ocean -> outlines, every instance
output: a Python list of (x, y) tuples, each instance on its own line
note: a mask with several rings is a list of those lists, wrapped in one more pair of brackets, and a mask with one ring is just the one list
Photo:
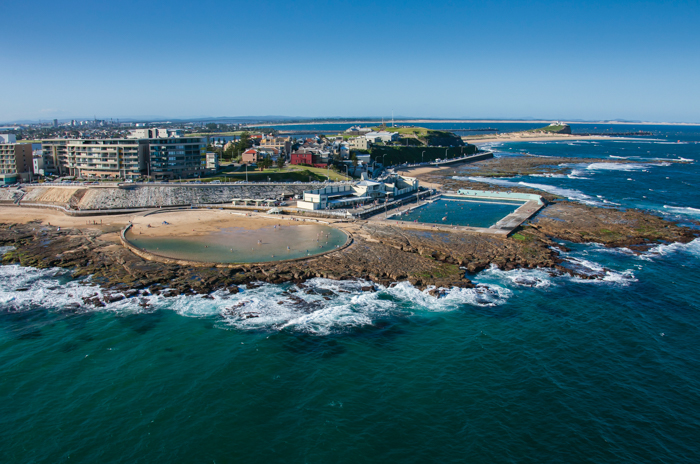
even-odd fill
[[(561, 242), (571, 251), (561, 252), (571, 265), (597, 276), (594, 280), (553, 274), (543, 270), (485, 270), (468, 278), (489, 288), (451, 290), (439, 300), (403, 282), (371, 292), (362, 291), (367, 282), (314, 279), (305, 286), (265, 284), (236, 293), (216, 292), (211, 300), (200, 296), (149, 297), (152, 305), (145, 309), (129, 298), (97, 309), (80, 306), (83, 297), (101, 292), (89, 279), (72, 280), (66, 270), (0, 266), (0, 463), (118, 462), (303, 462), (314, 463), (411, 462), (499, 462), (694, 463), (700, 461), (700, 303), (700, 240), (685, 244), (662, 243), (643, 253)], [(505, 186), (516, 184), (556, 193), (576, 201), (602, 207), (643, 208), (681, 224), (700, 219), (700, 126), (613, 126), (617, 131), (650, 130), (654, 135), (615, 141), (501, 143), (490, 146), (498, 156), (564, 156), (571, 159), (573, 174), (488, 180)], [(576, 162), (590, 157), (634, 160), (632, 165)], [(241, 318), (226, 309), (242, 303), (259, 317)], [(454, 175), (474, 179), (467, 168)]]

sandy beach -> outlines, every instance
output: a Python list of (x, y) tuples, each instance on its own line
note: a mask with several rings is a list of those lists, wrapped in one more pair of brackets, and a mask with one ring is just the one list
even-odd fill
[[(395, 124), (410, 124), (408, 125), (431, 123), (448, 123), (481, 124), (485, 123), (494, 124), (516, 123), (533, 124), (548, 124), (554, 121), (550, 119), (528, 120), (506, 119), (508, 120), (485, 119), (397, 119), (392, 122)], [(277, 127), (303, 125), (355, 124), (378, 125), (382, 122), (375, 120), (358, 119), (352, 120), (335, 121), (331, 120), (325, 121), (308, 121), (281, 123), (263, 124), (256, 124), (248, 125), (248, 127)], [(640, 121), (641, 122), (619, 121), (571, 121), (561, 120), (561, 122), (571, 125), (583, 124), (588, 125), (594, 124), (617, 125), (673, 125), (696, 126), (700, 123), (666, 122)], [(391, 124), (390, 120), (386, 119), (384, 123)]]
[[(276, 225), (287, 226), (293, 226), (308, 223), (318, 223), (316, 219), (308, 219), (299, 218), (295, 220), (289, 216), (271, 216), (263, 214), (248, 213), (226, 210), (182, 210), (142, 216), (137, 216), (133, 221), (132, 233), (150, 237), (177, 236), (190, 236), (205, 235), (226, 228), (241, 228), (249, 230), (253, 230)], [(322, 223), (332, 222), (323, 219)]]
[(94, 229), (104, 232), (117, 230), (126, 226), (129, 222), (133, 223), (132, 232), (150, 237), (171, 236), (188, 236), (205, 235), (223, 228), (235, 227), (253, 230), (281, 224), (283, 226), (298, 225), (306, 223), (328, 223), (334, 221), (326, 219), (318, 221), (311, 218), (294, 218), (290, 216), (271, 216), (260, 213), (248, 213), (241, 211), (199, 209), (195, 210), (179, 210), (147, 215), (140, 213), (78, 217), (68, 216), (59, 211), (48, 209), (0, 206), (0, 222), (22, 224), (37, 221), (43, 225), (47, 225), (85, 230)]
[(486, 143), (503, 142), (528, 142), (551, 141), (564, 141), (587, 140), (608, 140), (620, 137), (600, 136), (585, 136), (573, 134), (551, 134), (547, 135), (540, 133), (535, 133), (518, 132), (514, 133), (509, 133), (493, 135), (462, 137), (465, 142), (479, 146)]

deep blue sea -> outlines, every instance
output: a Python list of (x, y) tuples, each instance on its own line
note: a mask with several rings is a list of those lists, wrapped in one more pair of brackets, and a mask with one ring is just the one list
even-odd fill
[[(486, 271), (469, 277), (489, 290), (454, 289), (438, 300), (404, 282), (372, 293), (361, 291), (362, 282), (315, 279), (307, 284), (318, 293), (298, 293), (305, 303), (289, 298), (290, 285), (265, 285), (233, 295), (216, 291), (213, 301), (198, 296), (144, 297), (153, 305), (144, 310), (133, 297), (98, 309), (66, 306), (100, 291), (87, 280), (71, 280), (69, 271), (0, 266), (0, 463), (304, 462), (308, 463), (425, 462), (514, 463), (696, 463), (700, 461), (700, 240), (687, 244), (661, 244), (640, 255), (595, 244), (571, 245), (564, 256), (571, 264), (599, 276), (592, 280), (550, 275), (546, 270)], [(683, 224), (700, 217), (700, 128), (673, 126), (613, 127), (619, 130), (652, 130), (653, 137), (597, 142), (510, 143), (491, 146), (498, 156), (567, 156), (574, 168), (572, 175), (495, 179), (505, 186), (517, 183), (561, 194), (579, 202), (606, 207), (643, 208)], [(225, 310), (240, 303), (261, 317), (241, 319)], [(576, 162), (585, 157), (634, 160), (633, 165)], [(467, 169), (455, 175), (471, 177)]]

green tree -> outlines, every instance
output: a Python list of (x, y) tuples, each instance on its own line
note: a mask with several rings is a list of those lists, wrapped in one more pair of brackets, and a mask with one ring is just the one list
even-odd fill
[(262, 158), (257, 164), (261, 169), (261, 171), (270, 168), (272, 165), (272, 159), (269, 157), (264, 157), (266, 158)]
[(231, 143), (225, 148), (224, 152), (224, 156), (221, 158), (231, 160), (236, 156), (236, 145), (232, 143)]
[(252, 141), (250, 137), (250, 133), (244, 131), (241, 135), (240, 139), (236, 145), (237, 145), (237, 150), (238, 154), (241, 154), (253, 145)]
[(284, 167), (285, 161), (285, 160), (284, 156), (280, 154), (277, 159), (276, 166), (277, 164), (278, 169), (280, 169), (280, 170)]
[(356, 154), (354, 153), (353, 152), (350, 159), (354, 168), (356, 169), (358, 164), (358, 160)]

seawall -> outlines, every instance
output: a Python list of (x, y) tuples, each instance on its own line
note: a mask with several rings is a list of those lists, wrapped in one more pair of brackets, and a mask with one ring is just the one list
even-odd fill
[[(23, 188), (24, 194), (21, 199), (21, 204), (65, 208), (71, 210), (112, 210), (142, 208), (184, 206), (195, 204), (211, 204), (230, 203), (233, 198), (274, 199), (284, 196), (302, 195), (303, 191), (320, 187), (318, 183), (239, 183), (235, 184), (213, 184), (191, 185), (163, 184), (154, 186), (138, 184), (130, 185), (126, 184), (118, 187), (86, 186), (27, 186)], [(0, 197), (0, 203), (15, 204), (18, 195), (5, 191)]]

